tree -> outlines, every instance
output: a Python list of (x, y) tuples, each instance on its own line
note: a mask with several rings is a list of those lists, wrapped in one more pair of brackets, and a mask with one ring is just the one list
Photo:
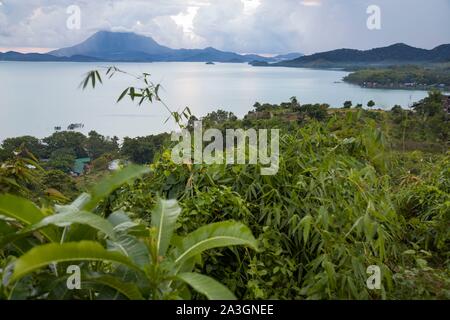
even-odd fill
[(433, 91), (428, 92), (428, 97), (427, 97), (413, 107), (413, 108), (417, 113), (418, 114), (424, 116), (432, 117), (439, 114), (442, 114), (444, 110), (442, 103), (442, 101), (443, 97), (441, 92), (437, 90)]
[(10, 154), (10, 153), (5, 150), (4, 149), (0, 147), (0, 162), (2, 162), (8, 159), (8, 158)]
[(49, 162), (45, 165), (48, 167), (56, 170), (60, 170), (66, 173), (68, 173), (72, 171), (76, 159), (76, 155), (74, 151), (70, 148), (62, 148), (57, 150), (56, 150), (51, 154)]
[(290, 98), (291, 106), (292, 110), (295, 111), (299, 111), (301, 106), (301, 105), (297, 99), (298, 98), (294, 96)]
[(257, 112), (261, 111), (261, 107), (262, 107), (261, 103), (257, 102), (253, 105), (253, 106), (256, 112)]
[(155, 154), (161, 150), (164, 144), (168, 140), (170, 136), (165, 133), (162, 134), (143, 137), (133, 138), (125, 137), (121, 150), (121, 154), (133, 162), (139, 164), (144, 164), (153, 162)]
[(50, 171), (45, 171), (42, 182), (47, 189), (54, 189), (60, 192), (65, 196), (70, 198), (76, 195), (78, 189), (74, 179), (61, 170), (48, 170)]
[(236, 121), (237, 117), (231, 112), (229, 112), (219, 109), (219, 110), (209, 113), (202, 119), (205, 125), (208, 126), (212, 126), (216, 125), (221, 124), (228, 121)]
[(375, 106), (375, 102), (372, 100), (370, 100), (367, 105), (369, 108), (373, 108)]
[(47, 154), (46, 146), (42, 144), (40, 140), (34, 137), (30, 136), (21, 136), (23, 137), (8, 138), (3, 141), (2, 148), (4, 153), (4, 157), (8, 158), (12, 157), (14, 152), (23, 147), (36, 157), (39, 158), (46, 158)]
[(401, 114), (403, 111), (402, 107), (400, 105), (396, 105), (392, 108), (391, 112), (395, 114)]
[(91, 166), (93, 170), (100, 171), (107, 170), (109, 167), (110, 163), (114, 160), (115, 160), (115, 155), (111, 154), (105, 153), (93, 161), (92, 160)]
[(301, 113), (306, 115), (313, 119), (320, 121), (326, 120), (328, 116), (328, 112), (327, 111), (330, 105), (326, 104), (313, 104), (315, 105), (309, 104), (305, 104), (307, 105), (302, 105), (299, 109)]
[(8, 193), (29, 195), (33, 191), (40, 191), (40, 174), (43, 170), (39, 165), (37, 159), (28, 150), (21, 146), (17, 151), (13, 153), (13, 156), (8, 158), (5, 162), (0, 164), (0, 193)]
[(345, 109), (349, 109), (351, 108), (353, 104), (352, 105), (352, 101), (345, 101), (343, 106), (344, 106)]
[(111, 154), (117, 153), (119, 150), (118, 140), (117, 136), (112, 139), (103, 136), (99, 134), (95, 131), (90, 131), (88, 137), (85, 144), (87, 153), (92, 159), (96, 159), (106, 153)]
[(50, 137), (48, 137), (43, 140), (48, 145), (47, 148), (50, 154), (59, 149), (71, 149), (74, 153), (76, 158), (82, 158), (87, 157), (87, 153), (85, 149), (86, 137), (82, 133), (69, 131), (64, 131), (58, 132), (53, 133)]

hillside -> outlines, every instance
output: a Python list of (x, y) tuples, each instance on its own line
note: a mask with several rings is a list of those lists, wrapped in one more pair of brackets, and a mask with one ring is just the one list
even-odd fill
[(59, 57), (52, 55), (48, 54), (30, 53), (26, 54), (12, 51), (8, 51), (10, 52), (2, 53), (0, 51), (0, 61), (24, 61), (47, 62), (69, 62), (67, 61), (76, 62), (91, 62), (102, 61), (96, 58), (80, 55), (75, 55), (69, 58), (67, 57)]
[(345, 77), (344, 81), (364, 87), (373, 88), (409, 89), (415, 89), (428, 90), (435, 89), (450, 90), (450, 64), (438, 64), (431, 67), (427, 67), (410, 65), (396, 66), (392, 66), (385, 68), (373, 68), (361, 69), (354, 72)]
[(277, 66), (300, 67), (344, 67), (352, 65), (388, 65), (414, 63), (431, 63), (446, 62), (450, 61), (450, 44), (445, 44), (430, 50), (412, 47), (402, 43), (398, 43), (387, 47), (377, 48), (369, 50), (341, 49), (304, 56), (293, 60), (285, 61), (276, 64)]

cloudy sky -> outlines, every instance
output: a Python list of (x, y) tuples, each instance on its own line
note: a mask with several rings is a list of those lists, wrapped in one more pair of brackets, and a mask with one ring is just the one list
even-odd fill
[[(401, 42), (424, 48), (432, 48), (443, 43), (450, 43), (450, 0), (177, 0), (0, 0), (0, 51), (11, 49), (23, 51), (43, 51), (72, 45), (82, 41), (99, 30), (131, 31), (150, 36), (162, 44), (175, 48), (201, 48), (209, 46), (242, 53), (252, 53), (271, 54), (293, 52), (310, 53), (344, 47), (366, 49)], [(367, 7), (376, 4), (381, 10), (381, 30), (371, 30), (367, 29)], [(80, 7), (81, 23), (79, 30), (67, 28), (68, 7), (73, 5)]]

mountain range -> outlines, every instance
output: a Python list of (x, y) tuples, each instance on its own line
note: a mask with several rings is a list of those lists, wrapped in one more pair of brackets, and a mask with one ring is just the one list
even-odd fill
[(128, 32), (119, 32), (99, 31), (80, 44), (71, 47), (55, 50), (45, 54), (39, 54), (35, 53), (25, 54), (14, 52), (0, 53), (0, 61), (38, 61), (113, 62), (156, 62), (160, 61), (171, 62), (179, 61), (190, 62), (226, 62), (243, 63), (248, 62), (256, 66), (314, 67), (319, 68), (339, 68), (367, 66), (450, 62), (450, 44), (441, 45), (431, 50), (417, 48), (400, 43), (385, 47), (368, 50), (341, 49), (304, 56), (300, 53), (293, 53), (271, 57), (267, 57), (251, 54), (240, 54), (218, 50), (211, 47), (203, 49), (173, 49), (159, 44), (152, 38)]
[(284, 61), (274, 64), (276, 66), (299, 67), (341, 67), (363, 65), (384, 65), (405, 64), (428, 63), (437, 63), (450, 62), (450, 44), (441, 45), (431, 50), (412, 47), (402, 43), (398, 43), (390, 46), (368, 50), (341, 49), (304, 56), (292, 60)]
[(284, 56), (270, 57), (266, 57), (250, 54), (243, 55), (231, 52), (221, 51), (211, 47), (203, 49), (173, 49), (159, 44), (152, 38), (133, 33), (100, 31), (93, 35), (85, 41), (77, 45), (52, 51), (46, 54), (23, 54), (15, 52), (0, 53), (0, 60), (19, 61), (98, 61), (121, 62), (143, 62), (172, 61), (199, 62), (232, 62), (241, 63), (254, 61), (275, 62), (284, 60), (293, 55), (298, 57), (302, 54), (292, 54)]

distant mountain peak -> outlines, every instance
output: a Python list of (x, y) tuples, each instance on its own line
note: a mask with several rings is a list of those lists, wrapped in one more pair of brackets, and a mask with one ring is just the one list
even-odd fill
[(127, 52), (155, 55), (171, 53), (172, 49), (159, 45), (153, 38), (136, 34), (131, 32), (113, 32), (104, 30), (96, 33), (80, 44), (70, 47), (57, 50), (50, 52), (51, 55), (70, 57), (76, 55), (80, 55), (91, 56), (97, 58), (101, 58), (110, 59)]
[(397, 43), (396, 43), (389, 46), (386, 47), (388, 48), (403, 47), (409, 48), (413, 48), (413, 47), (401, 42)]
[(81, 43), (74, 46), (53, 51), (48, 54), (60, 57), (85, 56), (108, 61), (136, 61), (140, 62), (163, 61), (186, 61), (205, 62), (209, 61), (220, 62), (249, 62), (256, 59), (264, 61), (272, 61), (268, 58), (254, 56), (250, 57), (231, 52), (226, 52), (218, 50), (212, 47), (208, 47), (204, 49), (173, 49), (159, 44), (151, 37), (141, 35), (131, 32), (115, 32), (104, 30), (97, 32)]

